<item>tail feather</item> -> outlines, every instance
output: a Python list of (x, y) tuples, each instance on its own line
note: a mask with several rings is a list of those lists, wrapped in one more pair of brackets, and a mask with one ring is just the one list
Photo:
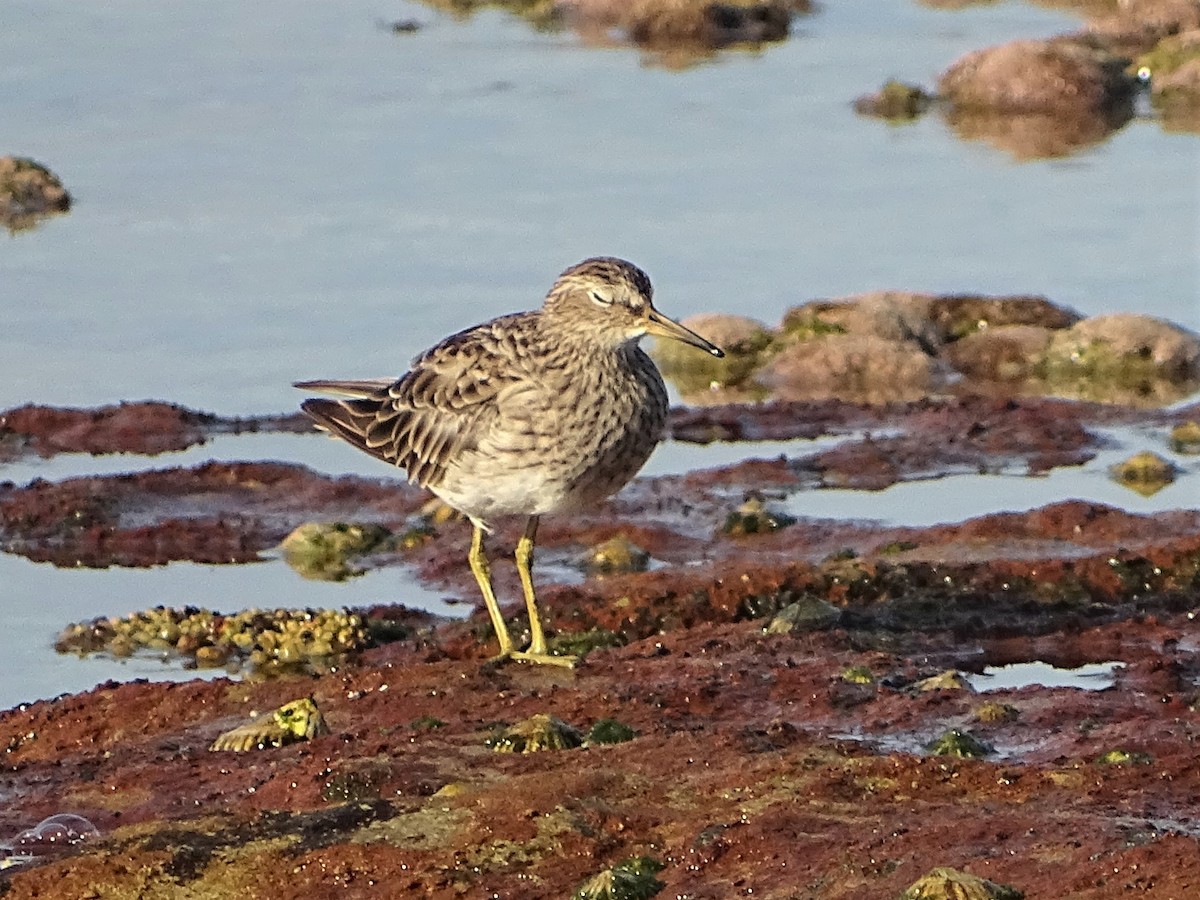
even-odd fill
[(343, 401), (312, 398), (305, 400), (301, 405), (302, 411), (315, 421), (318, 427), (346, 441), (355, 447), (382, 461), (395, 464), (395, 457), (387, 454), (388, 446), (372, 446), (367, 439), (368, 429), (375, 420), (374, 412), (355, 410), (353, 401)]
[(326, 394), (356, 398), (366, 398), (388, 388), (394, 383), (395, 379), (382, 378), (367, 380), (343, 380), (321, 379), (308, 381), (294, 382), (293, 386), (302, 390), (307, 390)]

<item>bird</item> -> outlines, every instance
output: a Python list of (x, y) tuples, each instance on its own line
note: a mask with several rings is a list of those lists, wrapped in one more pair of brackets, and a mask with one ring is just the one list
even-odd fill
[[(494, 662), (513, 661), (572, 667), (577, 658), (549, 652), (532, 579), (534, 545), (541, 516), (587, 510), (625, 486), (642, 467), (665, 432), (669, 398), (659, 370), (638, 344), (644, 335), (676, 340), (722, 358), (722, 349), (655, 309), (650, 278), (633, 263), (614, 257), (592, 257), (568, 268), (557, 277), (539, 309), (501, 316), (449, 336), (414, 359), (408, 371), (397, 379), (300, 381), (294, 387), (339, 398), (304, 399), (300, 408), (324, 431), (385, 462), (405, 470), (408, 482), (424, 487), (468, 519), (473, 527), (468, 563), (482, 595), (500, 648)], [(523, 651), (513, 643), (495, 595), (484, 540), (496, 517), (525, 516), (527, 522), (514, 554), (528, 616), (530, 641)]]

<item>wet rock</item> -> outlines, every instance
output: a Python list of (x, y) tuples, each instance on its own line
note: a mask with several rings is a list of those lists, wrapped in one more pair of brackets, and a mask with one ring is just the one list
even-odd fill
[(1144, 752), (1131, 750), (1124, 748), (1116, 748), (1105, 752), (1097, 758), (1096, 762), (1102, 765), (1125, 766), (1134, 765), (1141, 766), (1150, 765), (1153, 761), (1152, 756)]
[(486, 745), (497, 753), (531, 753), (545, 751), (574, 749), (582, 746), (584, 739), (582, 732), (557, 717), (546, 714), (538, 714), (499, 731), (487, 739)]
[(1173, 451), (1183, 454), (1200, 454), (1200, 423), (1193, 421), (1187, 421), (1172, 428), (1169, 439), (1170, 446)]
[(70, 566), (151, 566), (179, 559), (225, 564), (257, 560), (260, 552), (278, 544), (293, 527), (319, 514), (332, 517), (372, 515), (402, 521), (418, 509), (423, 494), (403, 484), (351, 477), (330, 478), (298, 465), (255, 462), (226, 463), (214, 462), (187, 468), (169, 468), (106, 476), (89, 476), (54, 482), (36, 480), (25, 486), (0, 491), (0, 536), (9, 551)]
[(68, 212), (72, 199), (56, 175), (40, 163), (24, 157), (0, 156), (0, 223), (11, 232), (22, 231), (33, 227), (48, 216)]
[(1152, 101), (1161, 113), (1167, 126), (1176, 130), (1200, 131), (1200, 27), (1182, 33), (1165, 37), (1149, 52), (1139, 57), (1135, 64), (1140, 72), (1145, 72), (1150, 79)]
[(839, 675), (839, 679), (847, 684), (860, 685), (872, 685), (877, 681), (870, 668), (863, 666), (851, 666), (842, 670)]
[(973, 716), (979, 723), (990, 724), (1012, 723), (1020, 718), (1020, 710), (1011, 704), (997, 701), (989, 701), (982, 704), (973, 711)]
[(1193, 0), (1121, 0), (1110, 15), (1100, 17), (1088, 26), (1089, 33), (1113, 48), (1115, 52), (1130, 55), (1147, 52), (1164, 38), (1200, 27), (1200, 4)]
[(935, 354), (942, 343), (942, 334), (932, 315), (939, 298), (929, 294), (899, 291), (878, 291), (841, 299), (813, 301), (791, 309), (785, 315), (781, 326), (785, 339), (806, 340), (833, 335), (863, 335), (877, 337), (889, 342), (912, 343), (928, 353)]
[(854, 110), (861, 115), (881, 118), (894, 122), (910, 121), (918, 117), (927, 110), (935, 98), (928, 94), (920, 87), (889, 79), (878, 92), (858, 97), (853, 103)]
[(603, 628), (593, 628), (580, 632), (561, 632), (550, 638), (548, 642), (550, 652), (554, 655), (568, 657), (577, 657), (581, 659), (594, 650), (625, 646), (626, 640), (620, 633)]
[(1036, 370), (1038, 360), (1043, 357), (1053, 338), (1053, 331), (1042, 327), (1031, 325), (1007, 325), (974, 332), (948, 346), (947, 355), (954, 368), (971, 379), (995, 382), (1018, 382), (1032, 377)]
[(149, 401), (86, 409), (43, 406), (31, 404), (0, 412), (0, 448), (1, 455), (15, 455), (20, 451), (27, 450), (46, 457), (63, 452), (98, 454), (128, 452), (150, 455), (182, 450), (205, 441), (210, 431), (219, 421), (216, 416), (172, 404)]
[(1152, 452), (1143, 451), (1112, 467), (1110, 474), (1115, 481), (1145, 496), (1151, 496), (1175, 480), (1178, 470), (1171, 462)]
[(770, 634), (782, 634), (829, 629), (837, 625), (842, 618), (842, 611), (837, 607), (817, 597), (810, 596), (789, 604), (779, 611), (764, 628), (764, 632)]
[(931, 755), (938, 756), (949, 756), (959, 758), (981, 758), (994, 753), (994, 749), (985, 742), (981, 741), (969, 732), (958, 729), (950, 729), (925, 746), (925, 751)]
[(966, 872), (947, 867), (937, 867), (916, 881), (900, 895), (900, 900), (1023, 900), (1025, 895), (1019, 890), (1009, 886), (1001, 885)]
[(930, 356), (913, 343), (888, 340), (870, 335), (843, 334), (814, 339), (791, 345), (774, 357), (757, 376), (758, 381), (772, 390), (777, 398), (787, 400), (817, 400), (835, 398), (874, 404), (918, 399), (928, 394), (935, 384), (936, 367)]
[(723, 402), (760, 396), (764, 393), (746, 380), (760, 364), (764, 351), (772, 342), (772, 334), (762, 323), (750, 318), (723, 314), (709, 313), (688, 317), (682, 323), (725, 350), (725, 356), (719, 359), (708, 354), (698, 353), (676, 341), (653, 341), (650, 351), (665, 377), (676, 385), (681, 394), (691, 402), (702, 403)]
[(1138, 314), (1120, 313), (1089, 318), (1055, 335), (1037, 366), (1037, 375), (1046, 385), (1048, 391), (1057, 395), (1116, 402), (1159, 405), (1177, 400), (1193, 392), (1200, 383), (1200, 339), (1190, 332), (1164, 320)]
[(939, 94), (955, 109), (1017, 114), (1098, 114), (1130, 104), (1135, 82), (1124, 72), (1124, 60), (1079, 39), (1064, 37), (1045, 40), (1023, 40), (970, 52), (952, 65), (939, 79)]
[(329, 733), (329, 729), (314, 699), (307, 697), (283, 705), (262, 721), (255, 721), (221, 734), (210, 746), (210, 751), (224, 751), (243, 752), (254, 749), (260, 750), (279, 747)]
[(571, 900), (647, 900), (659, 893), (665, 885), (654, 876), (665, 867), (660, 861), (644, 856), (626, 860), (590, 878), (577, 888), (571, 896)]
[(972, 335), (1008, 326), (1031, 326), (1052, 331), (1069, 327), (1080, 320), (1081, 316), (1073, 310), (1053, 302), (1042, 296), (1028, 295), (962, 295), (938, 295), (929, 311), (944, 341), (951, 342)]
[(722, 533), (732, 536), (740, 536), (771, 533), (795, 523), (795, 519), (781, 512), (769, 509), (760, 496), (751, 496), (735, 510), (729, 513), (722, 527)]
[(962, 674), (956, 670), (947, 670), (935, 675), (919, 680), (911, 685), (911, 690), (917, 693), (923, 693), (933, 691), (965, 691), (973, 693), (974, 689)]
[(351, 561), (381, 547), (392, 535), (388, 529), (378, 524), (308, 522), (297, 527), (285, 537), (281, 545), (284, 558), (293, 569), (305, 578), (328, 581), (342, 581), (363, 571), (352, 566)]
[(618, 744), (632, 740), (637, 736), (637, 731), (625, 724), (609, 717), (596, 722), (589, 731), (585, 740), (585, 746)]
[(265, 674), (321, 668), (352, 651), (368, 646), (370, 641), (361, 617), (346, 610), (249, 610), (228, 616), (198, 607), (171, 608), (161, 607), (123, 617), (99, 617), (90, 621), (68, 625), (55, 640), (56, 652), (85, 654), (103, 652), (122, 657), (141, 651), (180, 655), (202, 666), (227, 665), (248, 665)]
[(1057, 335), (1050, 352), (1052, 365), (1064, 360), (1083, 367), (1092, 377), (1101, 378), (1117, 377), (1121, 370), (1135, 366), (1145, 367), (1138, 370), (1139, 376), (1144, 370), (1155, 377), (1179, 380), (1193, 379), (1200, 373), (1200, 337), (1168, 321), (1135, 313), (1116, 313), (1088, 318)]
[(635, 544), (625, 534), (618, 534), (588, 550), (581, 561), (582, 568), (589, 574), (598, 575), (646, 571), (649, 566), (650, 554)]

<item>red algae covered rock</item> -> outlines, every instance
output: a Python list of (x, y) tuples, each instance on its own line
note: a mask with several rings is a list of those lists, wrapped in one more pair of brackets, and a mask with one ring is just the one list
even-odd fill
[(301, 466), (277, 463), (212, 463), (189, 468), (162, 469), (121, 475), (76, 478), (58, 482), (35, 481), (25, 486), (0, 489), (0, 536), (9, 551), (66, 565), (99, 567), (160, 565), (178, 559), (218, 563), (252, 561), (301, 523), (316, 518), (314, 510), (321, 509), (337, 518), (380, 519), (400, 524), (423, 504), (425, 495), (407, 485), (349, 477), (330, 479)]
[(313, 430), (311, 420), (299, 414), (248, 418), (225, 418), (170, 403), (155, 401), (139, 401), (92, 408), (74, 408), (29, 404), (0, 412), (0, 461), (27, 453), (48, 457), (58, 453), (86, 453), (96, 455), (112, 453), (135, 453), (149, 455), (182, 450), (205, 441), (214, 434), (268, 431), (304, 432)]
[(87, 409), (54, 407), (30, 404), (0, 412), (0, 448), (19, 444), (44, 457), (61, 452), (80, 452), (93, 454), (132, 452), (150, 455), (181, 450), (205, 440), (206, 429), (216, 421), (216, 417), (172, 404), (157, 402), (144, 402)]

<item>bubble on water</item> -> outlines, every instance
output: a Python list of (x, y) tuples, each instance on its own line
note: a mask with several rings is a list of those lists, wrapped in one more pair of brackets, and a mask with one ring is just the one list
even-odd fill
[(51, 816), (43, 820), (35, 826), (19, 833), (13, 840), (15, 847), (27, 853), (35, 853), (41, 848), (68, 846), (99, 837), (100, 831), (85, 817), (73, 814), (65, 813)]

